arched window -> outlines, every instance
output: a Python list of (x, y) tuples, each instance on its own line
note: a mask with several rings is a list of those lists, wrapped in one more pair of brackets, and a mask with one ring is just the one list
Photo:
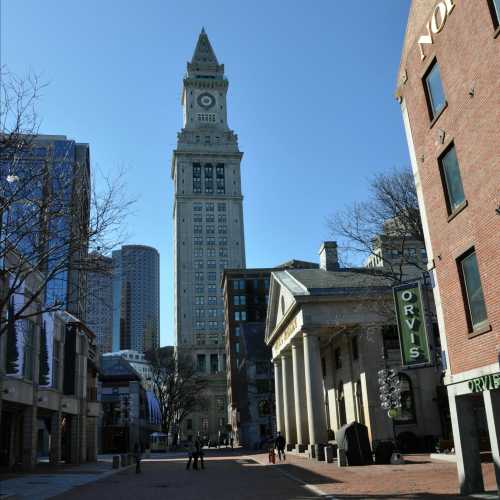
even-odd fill
[(399, 411), (399, 415), (394, 419), (396, 423), (405, 424), (412, 423), (416, 423), (416, 411), (415, 407), (413, 389), (411, 380), (409, 376), (403, 373), (399, 373), (398, 375), (400, 383), (401, 395), (401, 407)]
[(365, 419), (363, 402), (363, 398), (361, 381), (357, 381), (355, 385), (355, 392), (357, 408), (358, 418), (359, 423), (365, 424)]
[(341, 427), (347, 423), (346, 412), (345, 400), (344, 391), (344, 385), (341, 380), (338, 385), (337, 396), (338, 410), (339, 426)]
[(259, 401), (258, 406), (259, 416), (261, 417), (270, 415), (270, 404), (268, 400), (263, 400)]

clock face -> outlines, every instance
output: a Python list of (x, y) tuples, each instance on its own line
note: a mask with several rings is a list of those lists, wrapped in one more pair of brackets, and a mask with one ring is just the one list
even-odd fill
[(206, 109), (213, 107), (215, 103), (215, 99), (211, 94), (207, 93), (203, 93), (198, 96), (198, 97), (197, 101), (200, 106)]

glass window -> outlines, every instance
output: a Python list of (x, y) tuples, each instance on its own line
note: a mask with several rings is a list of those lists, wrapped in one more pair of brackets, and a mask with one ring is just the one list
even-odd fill
[(271, 414), (270, 409), (270, 405), (269, 401), (265, 400), (261, 400), (258, 404), (258, 406), (259, 416), (262, 417), (267, 416)]
[(235, 329), (235, 336), (238, 337), (239, 337), (241, 332), (241, 328), (240, 326), (236, 326)]
[(444, 187), (448, 210), (449, 214), (453, 212), (465, 202), (465, 197), (460, 172), (459, 166), (454, 145), (452, 145), (439, 160)]
[(207, 212), (214, 212), (214, 203), (206, 203), (205, 208)]
[(202, 272), (195, 272), (195, 281), (203, 281), (204, 279), (204, 273)]
[(216, 261), (214, 260), (208, 260), (207, 263), (207, 268), (212, 269), (216, 268)]
[(218, 228), (218, 233), (221, 234), (227, 234), (227, 226), (225, 225), (219, 225)]
[(208, 281), (216, 281), (216, 276), (218, 275), (214, 272), (209, 272), (207, 273), (208, 279)]
[(196, 296), (195, 299), (195, 304), (198, 305), (204, 305), (204, 296)]
[(435, 60), (424, 78), (427, 101), (431, 120), (435, 118), (442, 110), (446, 103), (446, 101), (440, 75), (439, 66)]
[(199, 269), (197, 270), (203, 269), (204, 265), (203, 261), (201, 260), (196, 260), (194, 264), (195, 264), (195, 269)]
[(207, 214), (206, 217), (206, 222), (209, 223), (214, 223), (215, 221), (215, 217), (212, 212), (211, 214)]
[(227, 257), (228, 255), (228, 249), (226, 247), (222, 247), (220, 248), (219, 249), (219, 257)]
[(227, 244), (227, 237), (225, 237), (221, 236), (223, 237), (219, 237), (219, 245), (222, 246), (226, 246)]
[(213, 225), (207, 225), (206, 228), (206, 234), (211, 234), (211, 235), (215, 234), (215, 226)]
[(411, 423), (416, 421), (416, 415), (412, 385), (410, 377), (403, 373), (401, 373), (397, 376), (399, 377), (401, 394), (401, 406), (398, 411), (398, 416), (394, 418), (394, 421), (400, 423)]
[(477, 258), (474, 250), (459, 260), (459, 265), (466, 302), (469, 323), (473, 330), (487, 320), (487, 315), (483, 292), (479, 272)]
[(195, 248), (194, 251), (194, 257), (203, 257), (203, 248)]
[(194, 246), (198, 246), (203, 245), (203, 237), (199, 236), (197, 236), (193, 238), (193, 242)]
[(194, 212), (198, 212), (202, 211), (202, 204), (200, 203), (194, 203), (193, 206), (193, 210)]
[(205, 372), (206, 370), (206, 355), (204, 354), (198, 354), (197, 357), (197, 368), (199, 372)]
[(236, 353), (240, 353), (240, 344), (239, 342), (235, 342), (235, 351)]
[(35, 333), (36, 325), (34, 321), (30, 320), (25, 320), (26, 330), (26, 335), (24, 341), (23, 369), (23, 377), (29, 380), (33, 380), (33, 365), (34, 345)]
[(207, 240), (206, 241), (208, 246), (215, 246), (216, 242), (215, 244), (215, 238), (213, 237), (207, 237)]
[(216, 354), (211, 354), (210, 357), (210, 370), (211, 374), (215, 374), (218, 373), (218, 355)]
[(215, 296), (209, 296), (208, 299), (208, 303), (209, 305), (213, 305), (217, 304), (217, 297)]
[(201, 193), (201, 165), (198, 163), (194, 163), (193, 166), (193, 192), (196, 193)]
[(500, 24), (500, 0), (489, 0), (489, 6), (493, 22), (494, 28), (498, 28)]

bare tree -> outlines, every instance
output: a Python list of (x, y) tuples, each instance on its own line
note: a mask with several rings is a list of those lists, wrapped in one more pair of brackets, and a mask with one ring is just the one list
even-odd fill
[[(343, 257), (347, 263), (352, 259), (365, 259), (371, 255), (383, 261), (380, 266), (364, 271), (384, 275), (396, 284), (404, 280), (406, 268), (411, 267), (424, 271), (426, 266), (407, 251), (411, 243), (419, 242), (423, 243), (424, 239), (413, 175), (409, 167), (375, 175), (370, 182), (370, 196), (368, 200), (355, 203), (333, 214), (327, 221), (329, 228), (338, 241)], [(390, 252), (380, 252), (381, 245)]]
[[(147, 354), (147, 358), (151, 364), (152, 370), (151, 383), (159, 404), (162, 417), (162, 431), (168, 433), (180, 428), (186, 417), (194, 411), (200, 410), (206, 403), (205, 390), (208, 384), (207, 380), (199, 376), (191, 356), (179, 353), (172, 348), (160, 348)], [(177, 433), (174, 433), (174, 444), (176, 444)]]
[[(49, 142), (43, 142), (38, 135), (39, 120), (35, 109), (43, 86), (37, 77), (29, 76), (23, 79), (3, 71), (1, 75), (0, 92), (2, 103), (0, 112), (0, 223), (0, 311), (11, 311), (0, 315), (0, 336), (6, 332), (10, 323), (46, 312), (64, 309), (78, 314), (85, 300), (85, 277), (89, 270), (95, 271), (95, 259), (89, 259), (88, 254), (96, 250), (105, 255), (123, 242), (123, 222), (133, 203), (124, 196), (123, 173), (113, 179), (97, 171), (91, 172), (87, 149), (76, 151), (74, 141), (64, 141), (61, 149)], [(15, 296), (24, 296), (21, 307), (10, 307)], [(28, 291), (27, 280), (36, 273), (38, 279), (32, 280)]]

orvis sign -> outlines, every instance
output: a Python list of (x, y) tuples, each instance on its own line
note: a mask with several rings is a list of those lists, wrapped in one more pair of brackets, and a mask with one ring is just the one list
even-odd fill
[(468, 385), (471, 392), (480, 392), (498, 389), (500, 389), (500, 373), (491, 374), (482, 376), (468, 381)]
[(411, 367), (430, 364), (431, 361), (426, 327), (425, 312), (422, 301), (422, 292), (421, 285), (417, 282), (399, 286), (394, 288), (394, 296), (400, 343), (403, 367)]
[(436, 4), (432, 13), (425, 26), (426, 32), (418, 38), (417, 42), (422, 60), (426, 57), (423, 49), (423, 45), (428, 44), (434, 44), (434, 36), (440, 33), (443, 29), (446, 23), (448, 17), (455, 8), (454, 0), (442, 0)]

